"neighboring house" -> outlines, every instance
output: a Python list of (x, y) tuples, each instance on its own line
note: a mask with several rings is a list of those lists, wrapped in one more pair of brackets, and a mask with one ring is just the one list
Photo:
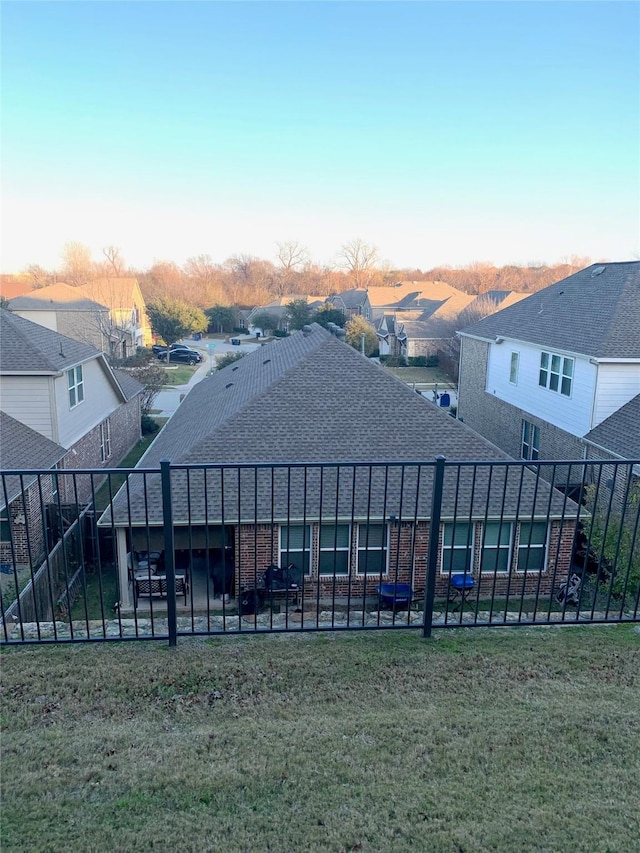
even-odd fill
[[(637, 409), (637, 401), (625, 412), (640, 392), (640, 261), (593, 265), (537, 293), (460, 331), (461, 343), (458, 417), (515, 458), (556, 460), (595, 457), (596, 445), (616, 458), (632, 458), (639, 448), (629, 435), (627, 444), (613, 440), (620, 423), (631, 425), (632, 434), (638, 436), (638, 424), (626, 419)], [(619, 413), (611, 424), (606, 422)]]
[[(45, 512), (45, 507), (53, 502), (57, 491), (56, 477), (54, 473), (50, 478), (40, 478), (38, 483), (36, 476), (4, 477), (0, 491), (0, 562), (22, 564), (29, 563), (29, 550), (34, 555), (42, 555), (45, 545), (44, 526), (41, 520)], [(23, 469), (50, 469), (54, 472), (67, 453), (66, 449), (0, 410), (0, 470)]]
[[(308, 297), (303, 295), (288, 295), (276, 299), (264, 306), (257, 306), (247, 313), (242, 325), (246, 325), (250, 333), (254, 334), (258, 332), (263, 336), (270, 332), (277, 331), (289, 332), (289, 326), (287, 312), (287, 305), (291, 302), (297, 300), (306, 300), (312, 312), (320, 308), (325, 304), (325, 300), (321, 297), (316, 297), (310, 302)], [(273, 316), (276, 322), (272, 329), (263, 328), (254, 324), (254, 318), (264, 312)]]
[(407, 355), (407, 349), (406, 345), (407, 337), (403, 326), (394, 315), (385, 313), (380, 315), (373, 320), (372, 324), (376, 332), (378, 340), (379, 355), (382, 356), (388, 355), (396, 357), (403, 357)]
[(9, 307), (12, 312), (26, 319), (66, 336), (92, 345), (106, 353), (110, 353), (110, 340), (108, 332), (110, 321), (109, 308), (87, 297), (81, 287), (73, 287), (65, 283), (57, 283), (16, 297), (10, 300)]
[(369, 286), (368, 294), (373, 316), (378, 316), (382, 313), (387, 313), (391, 311), (410, 310), (422, 311), (428, 308), (431, 303), (440, 304), (452, 296), (459, 295), (463, 293), (445, 282), (435, 281), (403, 281), (391, 286)]
[[(427, 464), (439, 453), (453, 459), (506, 460), (506, 456), (463, 424), (455, 420), (315, 323), (279, 342), (266, 345), (196, 385), (139, 462), (140, 469), (157, 468), (164, 457), (179, 465), (230, 465), (228, 470), (176, 469), (171, 473), (175, 549), (210, 548), (210, 561), (223, 546), (232, 555), (235, 591), (254, 583), (256, 569), (292, 561), (304, 570), (307, 595), (361, 595), (372, 593), (381, 575), (424, 586), (429, 530), (433, 467), (371, 468), (373, 462), (424, 460)], [(462, 470), (447, 469), (439, 547), (441, 556), (436, 593), (446, 595), (451, 569), (476, 573), (482, 590), (549, 591), (557, 575), (567, 575), (574, 530), (566, 521), (568, 503), (526, 469), (511, 468), (489, 478), (488, 467), (468, 466)], [(163, 548), (161, 483), (158, 474), (131, 475), (98, 524), (116, 528), (121, 608), (132, 605), (128, 573), (129, 552)], [(240, 470), (232, 466), (244, 464), (264, 466)], [(394, 428), (383, 424), (393, 412)], [(349, 462), (366, 463), (355, 469)], [(564, 527), (557, 521), (564, 511)]]
[[(59, 472), (89, 467), (96, 468), (114, 468), (140, 438), (140, 394), (144, 387), (124, 371), (112, 371), (102, 352), (91, 346), (34, 323), (6, 310), (0, 310), (0, 409), (3, 413), (3, 424), (9, 431), (9, 447), (4, 447), (5, 435), (0, 436), (3, 445), (2, 468), (50, 468), (52, 456)], [(77, 490), (63, 475), (58, 480), (61, 502), (66, 503), (88, 503), (92, 496), (92, 485), (88, 478), (77, 480)], [(35, 447), (30, 465), (21, 452), (13, 461), (11, 448)]]
[(331, 304), (335, 309), (342, 311), (347, 321), (356, 316), (361, 316), (370, 321), (372, 317), (372, 308), (368, 290), (364, 289), (352, 289), (328, 297), (326, 302)]
[(113, 277), (94, 280), (80, 288), (88, 298), (109, 307), (109, 323), (104, 331), (110, 341), (111, 355), (122, 358), (135, 354), (137, 347), (143, 346), (150, 347), (152, 342), (151, 327), (146, 312), (146, 305), (136, 278), (130, 277)]

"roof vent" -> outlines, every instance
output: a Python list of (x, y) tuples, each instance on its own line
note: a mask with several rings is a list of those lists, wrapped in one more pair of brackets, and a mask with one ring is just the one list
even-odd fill
[(227, 383), (225, 386), (226, 390), (227, 389), (233, 386), (233, 383)]
[(232, 366), (232, 372), (237, 370), (238, 368), (238, 366), (234, 366), (233, 368)]
[(341, 339), (345, 339), (346, 334), (345, 330), (339, 327), (338, 328), (335, 334), (337, 338)]
[(265, 365), (271, 362), (271, 358), (267, 359), (263, 361), (263, 365)]
[(312, 332), (313, 331), (311, 326), (309, 325), (304, 325), (302, 328), (303, 336), (308, 337)]
[(600, 275), (605, 271), (606, 267), (604, 266), (599, 266), (594, 268), (591, 274), (591, 277), (594, 278)]

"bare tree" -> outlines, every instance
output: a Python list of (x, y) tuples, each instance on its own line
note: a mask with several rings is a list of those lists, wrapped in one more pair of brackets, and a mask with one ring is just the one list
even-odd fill
[(103, 248), (102, 252), (106, 260), (107, 274), (113, 276), (120, 277), (124, 275), (126, 270), (126, 265), (122, 256), (120, 248), (110, 245)]
[(96, 266), (93, 261), (90, 249), (85, 245), (76, 241), (66, 243), (61, 254), (63, 262), (63, 275), (65, 280), (72, 286), (77, 286), (85, 283), (89, 281), (94, 277), (96, 270)]
[(376, 247), (357, 238), (342, 245), (338, 254), (338, 265), (347, 271), (356, 287), (361, 288), (365, 286), (371, 278), (378, 258), (378, 251)]
[(292, 240), (277, 244), (278, 249), (277, 256), (284, 274), (288, 276), (298, 268), (306, 266), (310, 260), (310, 254), (306, 247), (297, 241)]
[(50, 273), (38, 264), (32, 264), (27, 267), (26, 272), (31, 282), (33, 289), (39, 289), (51, 285), (55, 279), (55, 274)]

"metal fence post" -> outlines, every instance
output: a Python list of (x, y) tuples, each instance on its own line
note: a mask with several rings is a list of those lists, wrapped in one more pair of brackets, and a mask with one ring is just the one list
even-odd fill
[(439, 534), (445, 464), (445, 456), (439, 455), (434, 458), (436, 462), (435, 467), (432, 496), (428, 554), (427, 561), (424, 606), (423, 638), (431, 637), (438, 553)]
[(177, 617), (175, 579), (175, 560), (174, 537), (171, 495), (171, 475), (170, 460), (165, 458), (160, 461), (161, 472), (164, 538), (165, 564), (165, 569), (167, 589), (167, 607), (169, 642), (169, 647), (177, 645)]

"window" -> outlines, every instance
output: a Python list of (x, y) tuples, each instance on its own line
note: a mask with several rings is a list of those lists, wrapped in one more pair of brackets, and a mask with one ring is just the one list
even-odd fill
[(6, 542), (11, 541), (11, 536), (9, 518), (7, 506), (0, 511), (0, 541)]
[(310, 547), (311, 539), (310, 526), (306, 525), (293, 525), (280, 527), (280, 546), (279, 550), (280, 558), (280, 566), (285, 566), (293, 562), (306, 575), (310, 575)]
[(350, 526), (346, 524), (321, 524), (320, 529), (319, 574), (326, 575), (347, 575), (349, 571)]
[(512, 384), (517, 384), (518, 377), (519, 361), (519, 352), (512, 352), (511, 355), (510, 369), (510, 373), (509, 382)]
[(528, 460), (537, 460), (539, 457), (539, 427), (523, 419), (522, 436), (522, 445), (521, 458)]
[(356, 573), (364, 575), (386, 575), (388, 570), (387, 565), (388, 541), (388, 529), (386, 524), (358, 524), (357, 562)]
[(445, 574), (454, 573), (472, 573), (474, 533), (472, 523), (444, 523), (441, 569), (441, 573)]
[(574, 359), (542, 351), (541, 355), (539, 377), (539, 385), (555, 392), (558, 392), (565, 396), (571, 396), (574, 365)]
[(537, 572), (544, 571), (546, 562), (547, 534), (547, 522), (522, 522), (520, 525), (517, 568), (518, 572)]
[(100, 424), (100, 458), (102, 462), (106, 461), (111, 455), (110, 421), (107, 419)]
[(83, 401), (84, 399), (83, 370), (81, 365), (78, 366), (67, 371), (69, 402), (70, 408), (73, 408)]
[(510, 565), (510, 555), (512, 531), (512, 524), (505, 522), (487, 522), (484, 526), (484, 535), (481, 558), (481, 572), (486, 573), (508, 573)]

